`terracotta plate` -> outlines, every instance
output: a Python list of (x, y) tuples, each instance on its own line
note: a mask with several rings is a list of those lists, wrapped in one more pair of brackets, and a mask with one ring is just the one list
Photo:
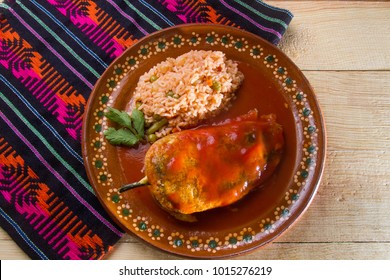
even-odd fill
[[(83, 153), (86, 169), (91, 183), (99, 199), (113, 219), (128, 232), (163, 250), (183, 256), (202, 258), (225, 257), (236, 255), (262, 246), (272, 241), (288, 229), (306, 209), (314, 197), (323, 171), (326, 146), (324, 124), (319, 107), (312, 89), (302, 72), (277, 47), (250, 33), (226, 26), (193, 24), (179, 26), (160, 31), (141, 40), (127, 50), (109, 66), (97, 83), (88, 102), (83, 128)], [(198, 222), (194, 223), (180, 222), (160, 208), (152, 198), (147, 188), (139, 188), (120, 194), (117, 189), (124, 184), (142, 179), (143, 156), (149, 146), (145, 145), (135, 149), (111, 146), (105, 139), (103, 132), (109, 123), (104, 116), (104, 112), (108, 106), (123, 110), (127, 108), (140, 75), (168, 57), (176, 57), (193, 49), (216, 50), (224, 51), (229, 59), (236, 60), (245, 78), (231, 109), (210, 122), (236, 116), (255, 108), (262, 114), (275, 113), (279, 123), (283, 125), (286, 144), (282, 160), (273, 176), (262, 186), (233, 205), (197, 214)]]

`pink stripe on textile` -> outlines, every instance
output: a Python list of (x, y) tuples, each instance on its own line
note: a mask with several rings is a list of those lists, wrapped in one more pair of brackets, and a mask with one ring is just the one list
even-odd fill
[[(172, 12), (175, 13), (177, 12), (177, 8), (178, 2), (175, 0), (166, 0), (164, 1), (159, 1), (164, 5), (166, 5), (166, 8)], [(184, 23), (188, 23), (186, 16), (187, 15), (183, 15), (179, 14), (177, 15), (183, 22)], [(188, 7), (190, 10), (191, 8), (191, 6), (189, 5), (185, 5), (185, 3), (181, 3), (181, 5)]]
[[(66, 126), (69, 121), (69, 117), (67, 103), (51, 89), (49, 87), (44, 79), (35, 72), (33, 68), (25, 67), (11, 67), (13, 65), (22, 63), (20, 58), (13, 54), (11, 50), (2, 50), (9, 52), (5, 59), (0, 60), (0, 64), (6, 69), (11, 70), (13, 76), (23, 83), (26, 87), (39, 102), (54, 115), (55, 115), (58, 122)], [(80, 133), (82, 120), (82, 116), (79, 116), (79, 120), (74, 120), (75, 126), (73, 127), (65, 127), (70, 136), (76, 140), (80, 140), (78, 136)]]
[[(15, 210), (23, 216), (32, 225), (35, 230), (39, 230), (38, 234), (41, 235), (45, 233), (49, 227), (53, 227), (49, 232), (45, 234), (44, 239), (48, 241), (49, 244), (53, 242), (53, 241), (57, 235), (49, 239), (49, 234), (55, 230), (60, 232), (63, 236), (61, 240), (57, 240), (56, 244), (63, 242), (64, 245), (61, 247), (69, 248), (68, 253), (66, 257), (73, 259), (81, 259), (80, 256), (84, 255), (82, 248), (69, 237), (64, 230), (63, 230), (58, 226), (55, 225), (55, 221), (45, 209), (39, 207), (39, 204), (28, 203), (28, 201), (23, 199), (21, 203), (14, 203)], [(11, 203), (10, 198), (16, 196), (22, 196), (25, 191), (23, 182), (17, 181), (17, 178), (4, 178), (4, 174), (0, 172), (0, 180), (10, 180), (15, 179), (12, 183), (9, 190), (2, 190), (0, 193), (9, 203)], [(45, 224), (45, 226), (41, 228), (41, 224)], [(35, 222), (39, 219), (38, 223)], [(14, 195), (10, 195), (14, 192)]]
[[(111, 51), (113, 51), (110, 56), (115, 58), (122, 54), (125, 49), (122, 45), (113, 39), (110, 34), (101, 29), (101, 27), (89, 17), (79, 15), (78, 17), (76, 12), (70, 16), (68, 13), (68, 9), (77, 10), (78, 8), (75, 4), (71, 2), (65, 7), (57, 7), (59, 1), (53, 0), (48, 0), (48, 2), (56, 8), (61, 13), (65, 16), (69, 18), (72, 23), (76, 26), (97, 45), (108, 54)], [(100, 40), (101, 35), (104, 35), (105, 40)], [(98, 36), (95, 35), (99, 32), (102, 34)], [(110, 46), (110, 48), (105, 48), (105, 46)]]
[(80, 80), (82, 80), (91, 90), (93, 87), (93, 85), (80, 73), (69, 63), (54, 49), (51, 46), (47, 41), (43, 38), (30, 26), (24, 21), (22, 17), (20, 17), (11, 7), (9, 10), (21, 23), (49, 49), (65, 66), (78, 76)]
[(90, 205), (75, 191), (72, 187), (44, 158), (40, 153), (19, 131), (4, 114), (0, 110), (0, 116), (4, 121), (14, 132), (26, 145), (35, 155), (41, 162), (63, 185), (78, 201), (100, 220), (103, 224), (107, 226), (111, 231), (119, 236), (124, 235), (118, 230)]

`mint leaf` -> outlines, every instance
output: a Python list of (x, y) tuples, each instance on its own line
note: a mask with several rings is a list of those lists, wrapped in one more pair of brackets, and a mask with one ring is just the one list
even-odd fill
[(111, 120), (117, 123), (122, 126), (126, 127), (130, 129), (132, 128), (132, 121), (130, 116), (127, 112), (123, 111), (120, 111), (114, 108), (108, 107), (108, 111), (105, 114), (106, 117)]
[(144, 114), (139, 110), (135, 108), (136, 109), (133, 109), (131, 117), (132, 117), (133, 125), (134, 128), (138, 134), (140, 138), (144, 137), (144, 122), (145, 124)]
[(113, 145), (122, 145), (133, 146), (138, 143), (139, 140), (130, 130), (123, 128), (117, 130), (111, 127), (104, 131), (104, 134), (107, 140)]

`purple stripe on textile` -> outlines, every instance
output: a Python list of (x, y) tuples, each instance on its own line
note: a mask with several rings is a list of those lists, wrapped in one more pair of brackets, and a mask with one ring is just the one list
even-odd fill
[(0, 110), (0, 116), (5, 122), (28, 147), (49, 171), (65, 186), (75, 198), (100, 220), (103, 224), (118, 236), (122, 236), (122, 233), (118, 230), (90, 205), (74, 190), (64, 178), (63, 179), (59, 173), (53, 168), (51, 166), (44, 158), (26, 138), (19, 131), (4, 114)]
[(131, 16), (123, 11), (117, 4), (110, 0), (106, 0), (114, 7), (115, 7), (120, 14), (132, 22), (144, 35), (148, 35), (149, 33), (140, 26)]
[[(71, 9), (75, 11), (79, 11), (77, 5), (69, 1), (66, 7), (62, 6), (58, 6), (59, 0), (47, 0), (50, 4), (54, 6), (60, 13), (69, 18), (70, 21), (77, 27), (90, 39), (105, 52), (110, 55), (111, 58), (115, 58), (122, 54), (125, 48), (118, 42), (108, 33), (99, 27), (98, 23), (94, 22), (90, 17), (78, 16), (77, 17), (77, 13), (73, 15), (68, 15), (68, 9)], [(104, 37), (104, 41), (97, 40), (94, 36), (100, 33)]]
[(247, 20), (253, 24), (257, 27), (264, 31), (271, 33), (275, 35), (280, 39), (282, 38), (282, 34), (281, 34), (277, 31), (273, 29), (265, 27), (262, 25), (258, 23), (251, 18), (233, 7), (228, 4), (223, 0), (220, 1), (220, 2), (229, 9), (236, 13)]
[(16, 55), (12, 50), (2, 49), (8, 53), (4, 60), (0, 58), (0, 64), (6, 69), (10, 70), (14, 76), (23, 83), (30, 93), (32, 93), (43, 106), (51, 112), (62, 125), (65, 125), (65, 128), (71, 137), (79, 141), (78, 135), (80, 134), (82, 121), (82, 115), (75, 119), (72, 127), (67, 127), (70, 114), (66, 103), (53, 89), (49, 88), (45, 79), (35, 72), (33, 68), (25, 67), (26, 68), (18, 67), (9, 67), (13, 63), (22, 64), (21, 58)]
[(20, 17), (11, 7), (9, 10), (21, 23), (49, 49), (52, 53), (58, 57), (63, 64), (64, 64), (73, 72), (91, 89), (93, 88), (93, 85), (84, 77), (59, 54), (56, 50), (52, 48), (50, 44), (43, 38), (30, 26), (24, 21), (22, 17)]

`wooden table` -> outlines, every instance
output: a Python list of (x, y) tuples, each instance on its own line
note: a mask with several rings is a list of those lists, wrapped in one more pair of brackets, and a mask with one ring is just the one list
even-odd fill
[[(315, 90), (326, 121), (328, 144), (327, 161), (322, 182), (316, 197), (308, 210), (293, 228), (275, 242), (261, 249), (234, 259), (390, 259), (390, 2), (312, 1), (265, 1), (269, 4), (289, 9), (295, 16), (284, 39), (282, 48), (303, 71)], [(179, 257), (162, 252), (146, 245), (133, 236), (125, 235), (107, 258), (111, 259), (179, 259)], [(0, 259), (29, 259), (4, 231), (0, 229)]]

